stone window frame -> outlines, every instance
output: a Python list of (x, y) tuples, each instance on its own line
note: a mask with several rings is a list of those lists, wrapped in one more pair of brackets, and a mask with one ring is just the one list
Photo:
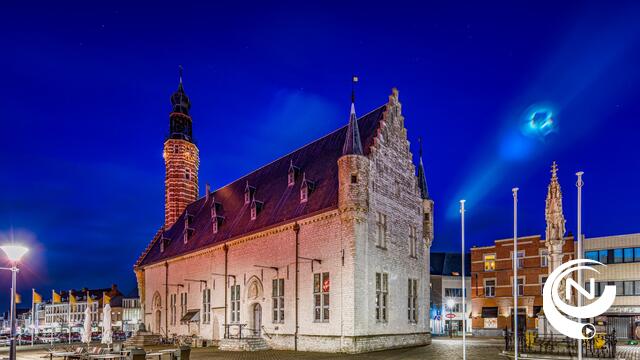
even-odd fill
[(411, 225), (410, 226), (409, 242), (410, 250), (410, 257), (415, 259), (416, 257), (417, 259), (418, 249), (417, 230), (415, 226)]
[(408, 319), (409, 323), (414, 324), (418, 323), (418, 279), (414, 278), (408, 278)]
[[(496, 295), (497, 282), (497, 278), (493, 277), (494, 278), (485, 278), (483, 279), (483, 283), (484, 297), (494, 298)], [(493, 286), (493, 290), (491, 295), (488, 295), (489, 292), (487, 291), (488, 287), (487, 285), (487, 281), (492, 281), (494, 282)]]
[[(518, 287), (518, 296), (525, 296), (526, 280), (526, 276), (524, 275), (520, 275), (517, 277), (518, 281), (517, 285)], [(515, 285), (515, 284), (513, 276), (511, 276), (510, 278), (510, 282), (512, 289)], [(522, 286), (522, 294), (520, 291), (520, 286)], [(522, 280), (522, 284), (520, 284), (520, 280)]]
[(240, 319), (240, 283), (235, 285), (231, 285), (231, 290), (230, 294), (231, 300), (230, 299), (231, 307), (230, 305), (231, 311), (231, 323), (239, 323)]
[[(496, 270), (496, 254), (494, 253), (486, 253), (488, 254), (483, 254), (483, 261), (484, 271), (487, 272), (492, 272)], [(488, 262), (487, 258), (492, 256), (493, 257), (492, 261), (491, 258), (489, 261), (489, 265), (492, 262), (493, 266), (489, 266), (489, 270), (487, 267)]]
[(389, 284), (388, 280), (389, 278), (388, 273), (384, 272), (377, 272), (375, 275), (376, 296), (375, 299), (375, 312), (376, 322), (383, 323), (388, 322), (389, 315), (388, 313), (389, 305), (388, 301), (389, 297)]
[(284, 323), (285, 319), (285, 278), (276, 278), (272, 280), (272, 323)]
[(175, 294), (170, 294), (169, 306), (170, 318), (170, 324), (172, 325), (176, 325), (177, 311), (177, 294), (173, 293)]
[(544, 248), (540, 248), (539, 250), (540, 260), (540, 266), (544, 268), (548, 267), (549, 265), (549, 256), (548, 249)]
[[(330, 272), (321, 272), (319, 273), (314, 273), (313, 282), (314, 280), (313, 289), (313, 307), (314, 311), (313, 316), (313, 323), (330, 322)], [(325, 280), (328, 281), (328, 286), (326, 289), (324, 285)]]
[(387, 249), (388, 241), (387, 233), (388, 229), (388, 222), (387, 215), (379, 211), (378, 211), (376, 216), (377, 218), (376, 220), (377, 228), (376, 247), (383, 249)]
[(202, 292), (202, 323), (205, 324), (209, 324), (211, 319), (211, 289), (209, 288), (205, 288)]

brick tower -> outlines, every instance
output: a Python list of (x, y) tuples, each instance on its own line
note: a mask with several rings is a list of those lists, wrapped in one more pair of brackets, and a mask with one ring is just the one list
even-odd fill
[(182, 82), (182, 69), (178, 88), (171, 97), (172, 109), (170, 116), (170, 126), (169, 133), (164, 143), (164, 150), (163, 154), (166, 169), (165, 182), (165, 216), (164, 229), (170, 228), (184, 210), (188, 204), (196, 200), (198, 196), (198, 185), (199, 151), (193, 140), (192, 133), (192, 119), (189, 112), (191, 106), (190, 101), (184, 90)]

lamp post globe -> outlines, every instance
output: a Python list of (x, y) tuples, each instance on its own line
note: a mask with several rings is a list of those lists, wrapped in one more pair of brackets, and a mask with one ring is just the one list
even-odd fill
[(18, 271), (17, 264), (24, 255), (28, 252), (28, 248), (19, 245), (9, 244), (0, 247), (12, 264), (10, 268), (3, 268), (3, 270), (8, 270), (12, 272), (11, 301), (10, 338), (10, 345), (9, 360), (16, 360), (16, 346), (15, 342), (16, 338), (16, 276)]
[(8, 245), (0, 246), (0, 247), (3, 251), (9, 260), (13, 263), (20, 261), (21, 258), (27, 253), (29, 249), (23, 246), (10, 244), (12, 245)]

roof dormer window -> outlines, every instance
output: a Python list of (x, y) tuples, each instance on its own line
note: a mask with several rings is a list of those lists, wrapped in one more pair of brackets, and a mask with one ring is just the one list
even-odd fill
[(212, 204), (211, 209), (211, 213), (212, 231), (215, 235), (217, 233), (225, 217), (221, 215), (222, 211), (222, 204), (220, 203), (216, 203), (215, 200)]
[(252, 200), (255, 194), (255, 192), (256, 188), (252, 186), (249, 185), (248, 181), (247, 181), (244, 193), (244, 202), (245, 204), (249, 204)]
[(255, 220), (262, 209), (263, 207), (263, 202), (259, 201), (254, 199), (251, 204), (251, 220)]
[(307, 202), (309, 195), (315, 188), (315, 182), (306, 178), (306, 174), (303, 174), (303, 178), (301, 187), (300, 192), (300, 202), (302, 203)]
[(291, 160), (290, 166), (288, 170), (288, 187), (293, 187), (291, 186), (295, 185), (295, 181), (298, 176), (300, 169), (300, 168), (293, 165), (293, 161)]
[(193, 235), (195, 231), (195, 230), (192, 226), (194, 222), (194, 216), (186, 212), (185, 217), (185, 229), (183, 237), (183, 242), (186, 244), (188, 241)]
[(167, 245), (168, 245), (169, 239), (164, 236), (164, 232), (161, 236), (160, 241), (160, 252), (163, 253)]

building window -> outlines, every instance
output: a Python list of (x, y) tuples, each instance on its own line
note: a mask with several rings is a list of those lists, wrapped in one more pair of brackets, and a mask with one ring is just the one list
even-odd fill
[(632, 248), (625, 248), (623, 251), (623, 260), (625, 263), (634, 261), (634, 249)]
[(548, 250), (546, 249), (540, 249), (540, 266), (543, 267), (548, 267)]
[[(524, 296), (524, 289), (525, 279), (523, 278), (518, 278), (517, 281), (517, 292), (518, 296)], [(513, 277), (512, 279), (512, 285), (513, 283)]]
[(485, 280), (484, 289), (485, 297), (495, 297), (496, 284), (496, 280), (494, 279), (487, 279)]
[(231, 288), (231, 322), (239, 322), (240, 320), (240, 285), (232, 285)]
[(181, 293), (180, 299), (181, 312), (180, 317), (182, 318), (187, 312), (187, 295), (189, 295), (185, 292), (183, 293)]
[(613, 257), (614, 263), (622, 263), (623, 261), (623, 250), (621, 249), (614, 249), (613, 252)]
[(599, 251), (589, 251), (585, 252), (585, 258), (588, 259), (596, 261), (599, 261), (598, 252)]
[[(518, 251), (517, 252), (517, 267), (518, 269), (522, 269), (524, 266), (524, 258), (525, 254), (524, 250), (520, 250)], [(513, 253), (511, 253), (512, 255), (513, 257)]]
[(409, 278), (408, 281), (408, 321), (411, 323), (417, 323), (417, 295), (418, 297), (417, 279), (413, 279)]
[(544, 286), (548, 278), (547, 276), (543, 276), (542, 278), (541, 276), (541, 293), (545, 292), (544, 291)]
[(176, 294), (171, 294), (170, 297), (170, 307), (169, 305), (170, 311), (170, 321), (171, 325), (176, 325), (176, 308), (177, 298)]
[(634, 248), (634, 261), (639, 262), (640, 262), (640, 248)]
[(487, 254), (485, 255), (484, 256), (484, 270), (487, 271), (495, 271), (496, 259), (495, 254)]
[(292, 168), (294, 167), (290, 167), (288, 174), (288, 186), (290, 187), (294, 185), (295, 183), (295, 170)]
[(377, 246), (383, 249), (387, 247), (387, 220), (386, 215), (379, 212), (377, 214)]
[(388, 319), (388, 273), (376, 273), (376, 320), (379, 322), (386, 322)]
[(598, 261), (602, 263), (603, 264), (608, 264), (608, 251), (606, 250), (599, 250), (598, 253)]
[(314, 322), (328, 322), (330, 318), (330, 279), (328, 271), (323, 273), (318, 273), (314, 274)]
[(285, 318), (284, 305), (284, 279), (273, 279), (272, 282), (273, 321), (275, 323), (283, 323)]
[(445, 304), (445, 311), (448, 313), (458, 312), (458, 313), (462, 312), (462, 303), (456, 302), (455, 303), (449, 304)]
[(410, 228), (409, 244), (410, 242), (410, 256), (414, 258), (417, 257), (417, 244), (418, 246), (417, 238), (416, 229), (413, 225)]
[(190, 169), (186, 168), (188, 169), (185, 169), (185, 179), (190, 180), (191, 178), (191, 173)]
[(633, 282), (635, 283), (634, 287), (634, 295), (640, 295), (640, 280), (637, 280)]
[(624, 295), (630, 296), (628, 295), (634, 295), (634, 282), (632, 281), (624, 281)]
[(351, 184), (356, 184), (358, 183), (358, 179), (357, 174), (352, 174), (351, 177)]
[(263, 202), (253, 199), (255, 200), (252, 201), (250, 215), (251, 213), (251, 220), (255, 220), (257, 218), (257, 214), (261, 211), (263, 204)]
[(304, 203), (305, 202), (307, 201), (308, 197), (308, 189), (306, 185), (304, 183), (300, 190), (300, 202)]
[(202, 323), (206, 324), (210, 323), (211, 311), (211, 289), (207, 289), (209, 288), (203, 290), (202, 296), (203, 310)]
[(462, 289), (460, 288), (445, 288), (445, 297), (462, 297)]

